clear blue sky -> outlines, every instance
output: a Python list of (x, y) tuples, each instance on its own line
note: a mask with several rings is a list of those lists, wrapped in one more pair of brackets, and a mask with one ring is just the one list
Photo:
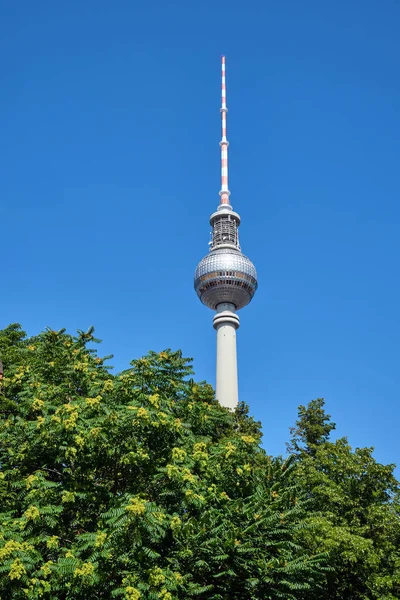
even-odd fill
[(400, 463), (398, 432), (400, 416), (399, 323), (400, 191), (400, 4), (394, 0), (303, 1), (197, 2), (80, 1), (56, 2), (2, 2), (0, 9), (0, 169), (2, 281), (0, 327), (18, 320), (31, 335), (48, 326), (73, 331), (93, 325), (102, 341), (101, 354), (114, 353), (117, 371), (150, 349), (179, 348), (194, 359), (197, 378), (214, 382), (215, 342), (211, 311), (200, 304), (191, 286), (195, 266), (206, 252), (209, 235), (208, 217), (218, 203), (220, 118), (220, 55), (227, 54), (231, 199), (242, 218), (241, 245), (259, 270), (259, 289), (252, 304), (241, 312), (241, 327), (238, 334), (240, 394), (263, 425), (265, 446), (270, 453), (284, 452), (289, 428), (296, 419), (297, 405), (323, 395), (339, 430), (355, 446), (375, 445), (379, 461)]

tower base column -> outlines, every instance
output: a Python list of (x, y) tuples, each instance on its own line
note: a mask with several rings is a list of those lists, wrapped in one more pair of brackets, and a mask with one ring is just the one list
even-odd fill
[(230, 303), (222, 303), (217, 306), (216, 313), (213, 320), (213, 325), (217, 333), (216, 383), (216, 398), (222, 406), (234, 410), (238, 404), (238, 382), (237, 361), (236, 338), (236, 331), (239, 327), (240, 322), (234, 305)]

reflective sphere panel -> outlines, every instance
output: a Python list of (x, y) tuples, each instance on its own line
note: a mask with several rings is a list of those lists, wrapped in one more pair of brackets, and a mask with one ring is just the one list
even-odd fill
[(213, 250), (199, 262), (195, 274), (194, 287), (201, 301), (207, 306), (215, 310), (219, 303), (227, 302), (234, 304), (237, 310), (247, 305), (251, 300), (257, 288), (257, 276), (255, 268), (251, 261), (239, 251), (227, 249)]

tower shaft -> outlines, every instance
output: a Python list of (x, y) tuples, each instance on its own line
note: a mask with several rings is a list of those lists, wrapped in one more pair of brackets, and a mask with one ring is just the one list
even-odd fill
[(216, 330), (217, 343), (216, 360), (216, 398), (221, 405), (233, 411), (238, 404), (238, 373), (237, 364), (236, 331), (239, 326), (239, 319), (234, 305), (230, 303), (223, 303), (218, 305), (216, 313), (213, 320), (213, 325)]

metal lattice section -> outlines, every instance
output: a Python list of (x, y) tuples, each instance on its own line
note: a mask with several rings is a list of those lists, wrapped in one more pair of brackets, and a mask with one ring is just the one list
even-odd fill
[(238, 224), (236, 219), (232, 215), (228, 214), (222, 215), (214, 219), (213, 224), (211, 251), (219, 246), (229, 244), (240, 250), (238, 232)]

